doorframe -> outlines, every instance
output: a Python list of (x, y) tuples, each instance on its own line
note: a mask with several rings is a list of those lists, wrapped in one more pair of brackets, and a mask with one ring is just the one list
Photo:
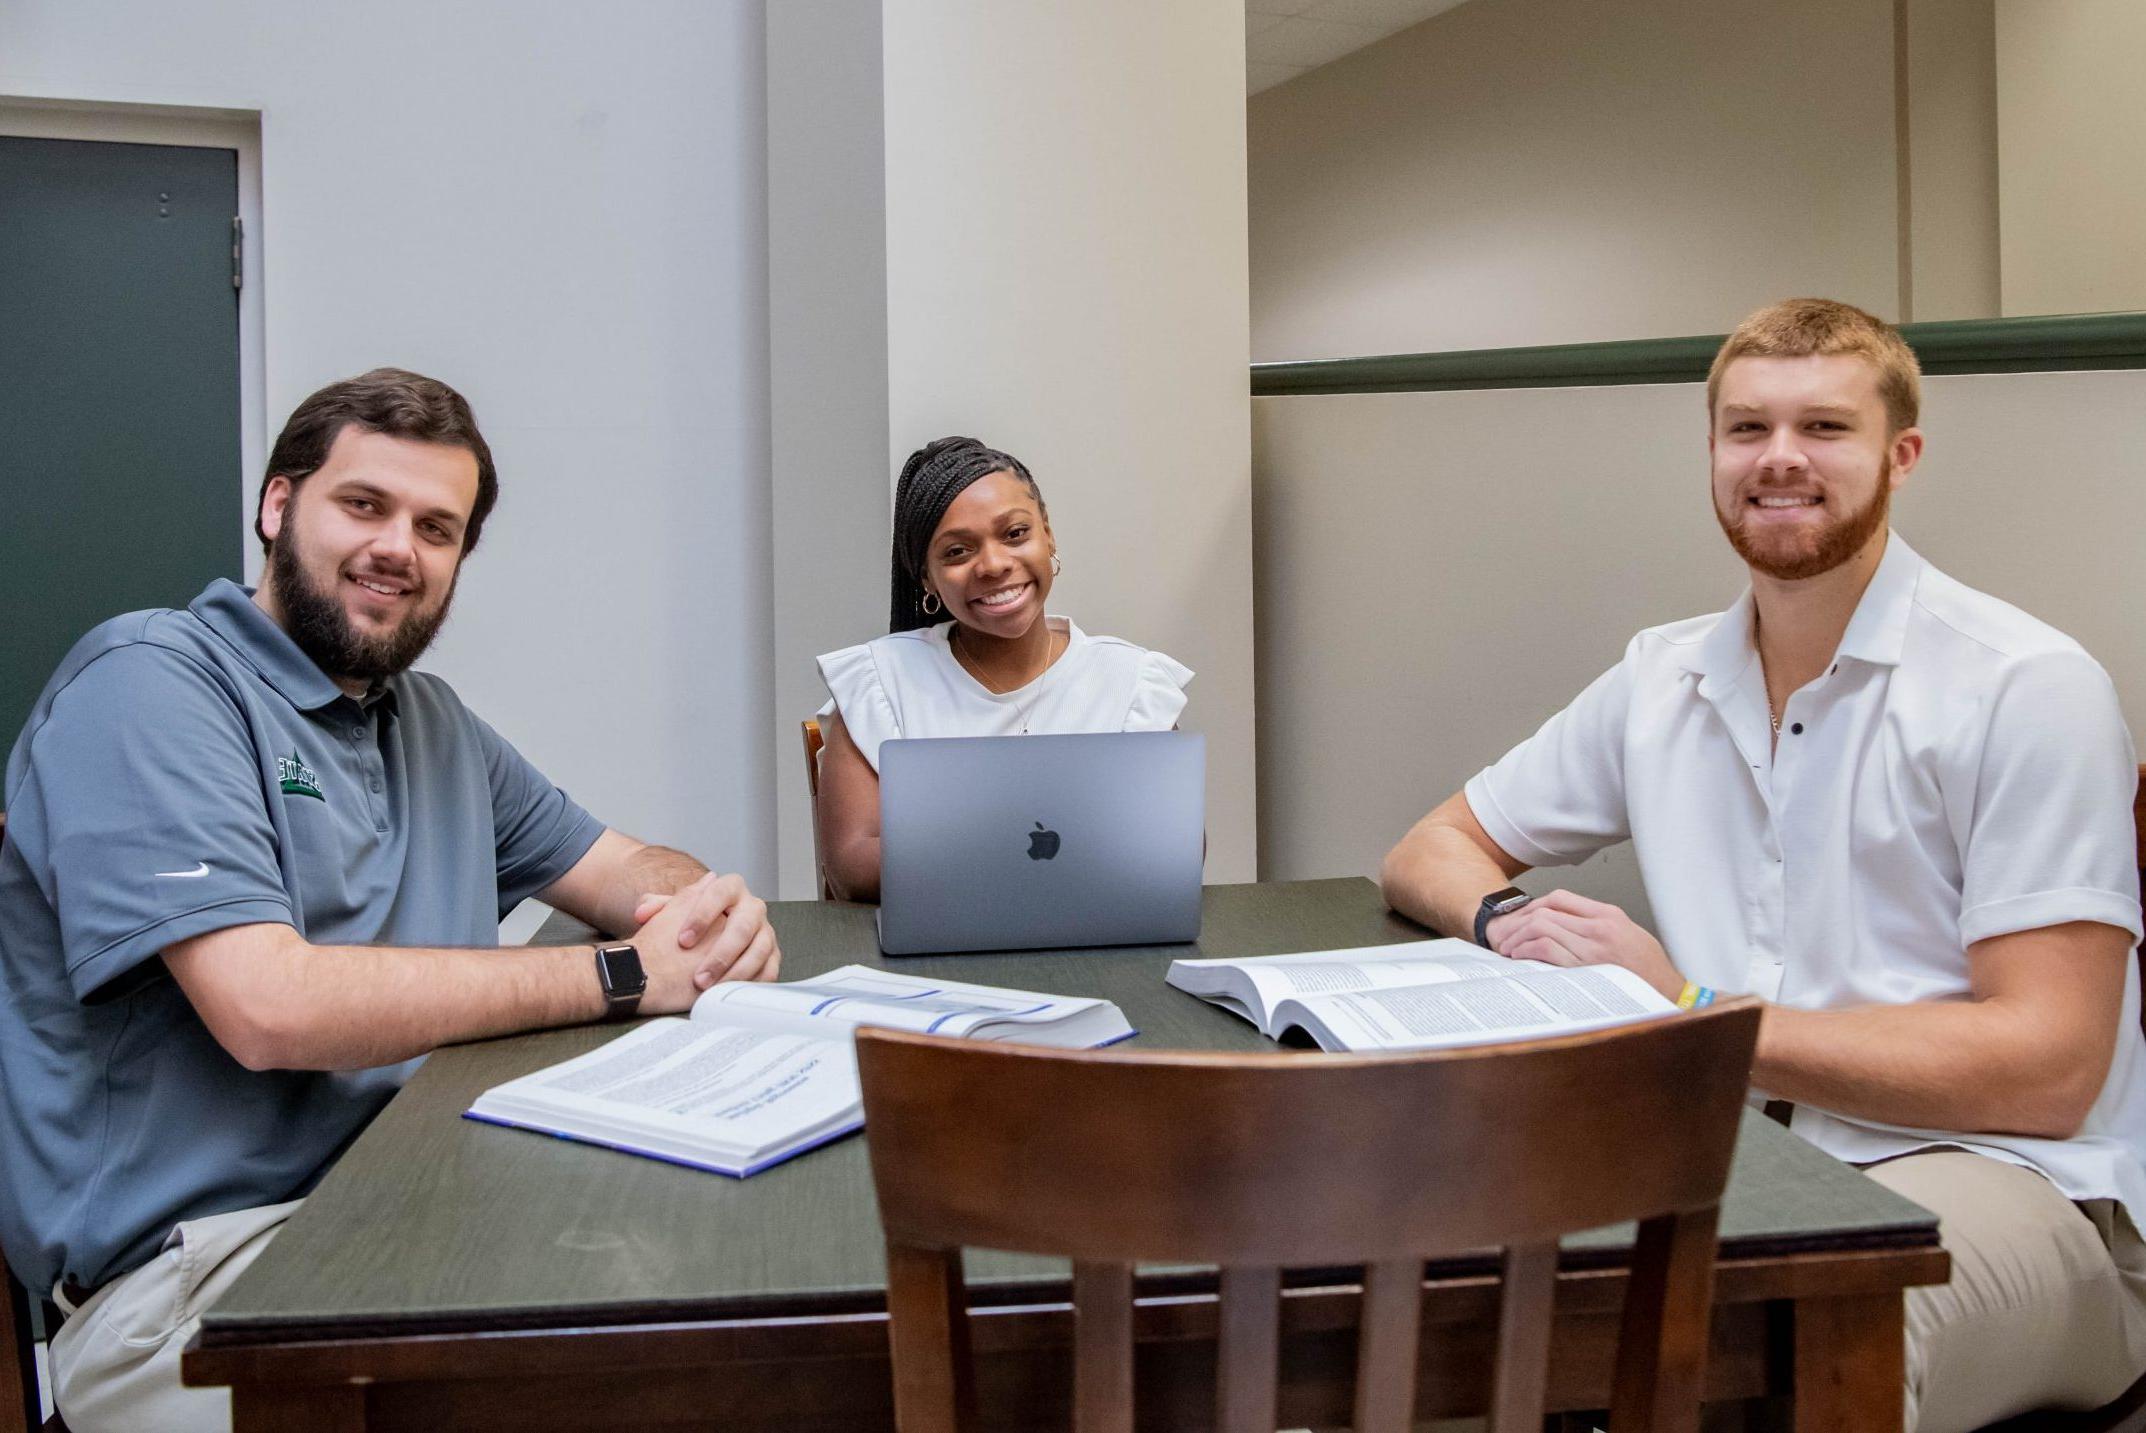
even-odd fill
[(266, 465), (268, 442), (265, 396), (265, 292), (263, 254), (265, 230), (262, 196), (260, 113), (250, 110), (93, 101), (59, 97), (0, 93), (0, 136), (223, 149), (236, 151), (239, 217), (243, 228), (238, 324), (240, 472), (233, 475), (233, 506), (248, 583), (257, 582), (262, 560), (252, 530), (255, 488)]

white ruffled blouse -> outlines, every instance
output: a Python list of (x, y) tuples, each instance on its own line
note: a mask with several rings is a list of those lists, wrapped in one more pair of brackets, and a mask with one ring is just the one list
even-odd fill
[(818, 713), (823, 717), (838, 709), (847, 732), (876, 771), (880, 742), (896, 738), (1170, 730), (1188, 701), (1184, 689), (1195, 673), (1170, 657), (1112, 637), (1089, 637), (1065, 617), (1048, 616), (1051, 629), (1067, 636), (1061, 657), (1032, 682), (1006, 693), (990, 692), (963, 668), (948, 646), (952, 623), (892, 634), (820, 656), (816, 662), (832, 698)]

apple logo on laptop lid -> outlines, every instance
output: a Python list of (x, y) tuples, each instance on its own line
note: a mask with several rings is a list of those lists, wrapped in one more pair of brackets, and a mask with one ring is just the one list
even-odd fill
[(1034, 830), (1028, 833), (1029, 847), (1027, 854), (1030, 860), (1051, 860), (1058, 854), (1061, 842), (1060, 834), (1048, 829), (1038, 820)]

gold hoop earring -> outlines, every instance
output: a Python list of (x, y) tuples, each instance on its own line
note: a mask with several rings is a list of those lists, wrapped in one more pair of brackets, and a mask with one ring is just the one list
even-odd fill
[(935, 615), (942, 610), (943, 605), (934, 592), (926, 591), (920, 603), (920, 607), (925, 615)]

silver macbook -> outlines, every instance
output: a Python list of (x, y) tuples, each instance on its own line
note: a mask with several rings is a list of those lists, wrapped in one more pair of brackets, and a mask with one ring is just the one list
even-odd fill
[(1199, 936), (1204, 832), (1205, 738), (1189, 732), (1148, 732), (888, 740), (879, 755), (882, 851), (879, 945), (889, 954), (1190, 942)]

